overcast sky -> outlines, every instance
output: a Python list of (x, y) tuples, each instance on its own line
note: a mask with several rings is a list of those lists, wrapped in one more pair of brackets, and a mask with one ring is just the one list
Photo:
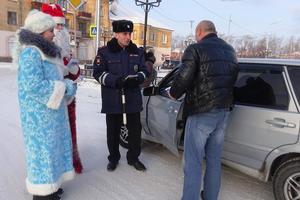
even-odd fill
[[(230, 33), (231, 35), (238, 36), (249, 34), (253, 36), (274, 35), (288, 37), (292, 35), (296, 36), (300, 36), (300, 0), (162, 0), (160, 7), (151, 9), (149, 14), (149, 18), (153, 18), (158, 21), (167, 25), (174, 30), (175, 35), (180, 35), (185, 36), (193, 32), (198, 22), (204, 19), (212, 20), (215, 24), (219, 33), (227, 34)], [(143, 13), (143, 9), (135, 5), (135, 0), (119, 0), (120, 6), (127, 7)], [(190, 19), (194, 21), (191, 29)], [(231, 22), (229, 22), (231, 17)]]

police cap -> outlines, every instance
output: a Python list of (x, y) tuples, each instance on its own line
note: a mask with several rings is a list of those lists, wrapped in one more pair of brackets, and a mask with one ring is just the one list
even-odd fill
[(115, 33), (122, 32), (132, 32), (133, 30), (133, 22), (128, 20), (115, 20), (117, 21), (113, 21), (112, 24), (113, 28), (113, 32), (117, 32)]

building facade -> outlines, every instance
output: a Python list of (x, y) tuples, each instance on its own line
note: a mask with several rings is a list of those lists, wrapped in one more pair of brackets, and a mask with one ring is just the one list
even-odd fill
[[(152, 49), (154, 52), (157, 59), (157, 64), (161, 64), (162, 62), (166, 60), (170, 60), (171, 52), (171, 50), (172, 30), (149, 25), (147, 26), (146, 39), (146, 45), (147, 49)], [(140, 23), (134, 23), (134, 28), (132, 38), (133, 42), (139, 46), (143, 46), (144, 42), (144, 24)]]
[[(15, 32), (24, 25), (24, 21), (28, 13), (32, 9), (40, 9), (43, 2), (44, 3), (56, 3), (60, 5), (65, 13), (66, 19), (66, 26), (70, 33), (70, 42), (72, 49), (72, 54), (80, 60), (93, 60), (97, 51), (96, 46), (96, 38), (90, 36), (90, 25), (96, 25), (96, 7), (97, 0), (81, 1), (85, 3), (76, 10), (75, 10), (67, 0), (0, 0), (2, 7), (0, 11), (0, 41), (2, 45), (0, 47), (0, 61), (11, 61), (11, 51), (15, 41)], [(99, 46), (105, 45), (113, 36), (111, 21), (119, 19), (125, 19), (132, 20), (134, 24), (134, 29), (132, 37), (134, 43), (141, 47), (143, 46), (144, 36), (144, 30), (143, 17), (138, 17), (139, 19), (131, 12), (122, 10), (122, 7), (116, 8), (127, 15), (119, 15), (116, 17), (110, 17), (110, 0), (101, 0), (100, 11), (100, 31)], [(150, 18), (147, 28), (146, 44), (147, 48), (153, 48), (158, 64), (166, 60), (170, 59), (171, 51), (172, 30), (151, 21)]]
[(72, 52), (74, 56), (81, 60), (91, 60), (95, 57), (96, 49), (95, 39), (90, 37), (89, 30), (90, 25), (95, 24), (95, 15), (96, 7), (95, 9), (96, 0), (91, 0), (85, 1), (85, 3), (75, 11), (75, 9), (69, 4), (67, 0), (0, 0), (0, 4), (3, 6), (0, 12), (0, 41), (2, 45), (0, 47), (0, 61), (11, 61), (11, 50), (14, 44), (15, 40), (15, 33), (18, 29), (24, 25), (24, 21), (28, 13), (32, 9), (40, 9), (43, 2), (44, 3), (56, 3), (60, 5), (63, 9), (65, 13), (66, 19), (66, 25), (69, 30), (70, 34), (70, 43), (72, 47)]
[[(167, 26), (153, 19), (148, 17), (147, 29), (146, 36), (146, 48), (153, 50), (156, 57), (156, 64), (158, 65), (162, 64), (166, 60), (170, 60), (171, 54), (172, 30)], [(111, 21), (115, 20), (124, 19), (131, 20), (134, 24), (134, 28), (133, 32), (132, 37), (133, 42), (139, 47), (143, 47), (144, 41), (144, 14), (142, 9), (138, 12), (131, 9), (124, 3), (120, 2), (116, 6), (113, 13), (111, 13), (110, 17)]]
[(0, 0), (0, 3), (2, 8), (0, 11), (0, 44), (1, 42), (0, 51), (0, 61), (11, 61), (11, 50), (14, 44), (15, 40), (14, 34), (23, 24), (24, 23), (24, 19), (31, 8), (30, 4), (30, 0), (25, 0), (21, 1), (15, 0)]

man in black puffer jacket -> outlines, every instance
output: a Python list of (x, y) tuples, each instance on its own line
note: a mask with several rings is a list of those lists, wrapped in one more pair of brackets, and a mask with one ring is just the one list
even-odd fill
[(183, 195), (182, 200), (198, 200), (200, 197), (200, 192), (202, 176), (201, 172), (203, 158), (206, 157), (206, 167), (202, 197), (207, 200), (217, 200), (220, 187), (221, 171), (221, 154), (224, 138), (224, 131), (230, 109), (233, 103), (233, 88), (237, 77), (238, 69), (238, 65), (236, 55), (234, 49), (224, 41), (218, 37), (214, 24), (210, 21), (204, 20), (199, 23), (196, 29), (196, 37), (197, 43), (187, 47), (182, 58), (182, 66), (170, 89), (170, 96), (177, 99), (185, 93), (183, 115), (187, 118), (185, 130), (184, 149), (184, 159), (185, 163), (184, 170), (184, 178)]

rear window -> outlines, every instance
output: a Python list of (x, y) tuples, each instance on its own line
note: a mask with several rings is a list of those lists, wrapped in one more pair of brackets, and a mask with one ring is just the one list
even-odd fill
[(289, 74), (294, 90), (295, 93), (297, 98), (298, 104), (300, 101), (300, 69), (295, 67), (289, 67), (288, 70)]
[(282, 73), (280, 70), (270, 69), (265, 68), (261, 69), (259, 68), (254, 69), (249, 66), (249, 69), (243, 68), (240, 69), (237, 80), (235, 84), (234, 91), (234, 100), (236, 104), (249, 105), (253, 106), (284, 110), (288, 110), (289, 97), (288, 93)]

